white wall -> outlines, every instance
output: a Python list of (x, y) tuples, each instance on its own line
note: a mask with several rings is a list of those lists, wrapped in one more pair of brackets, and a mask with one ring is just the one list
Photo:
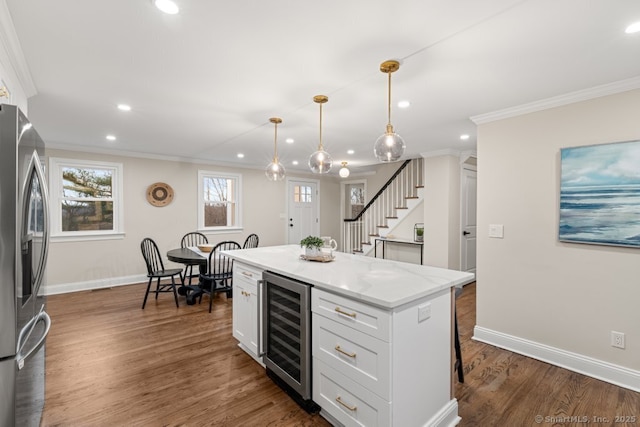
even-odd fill
[[(56, 157), (121, 162), (124, 166), (124, 210), (125, 238), (116, 240), (69, 242), (52, 241), (49, 256), (45, 291), (49, 294), (135, 282), (145, 279), (146, 270), (139, 246), (143, 237), (151, 237), (156, 241), (162, 253), (179, 246), (183, 234), (197, 229), (197, 174), (199, 169), (214, 171), (241, 173), (243, 188), (243, 232), (208, 235), (210, 242), (215, 243), (225, 240), (234, 240), (242, 244), (249, 233), (259, 234), (260, 246), (286, 244), (286, 222), (279, 214), (285, 213), (286, 181), (271, 182), (266, 179), (263, 170), (239, 169), (209, 165), (111, 155), (74, 152), (48, 149), (46, 157)], [(323, 177), (321, 181), (321, 232), (329, 234), (339, 229), (339, 211), (332, 212), (332, 207), (339, 206), (339, 187), (333, 178)], [(173, 202), (166, 207), (154, 207), (146, 201), (146, 188), (154, 182), (164, 182), (170, 184), (175, 193)], [(181, 268), (181, 264), (166, 263)]]
[[(640, 89), (626, 92), (480, 125), (478, 129), (478, 197), (477, 330), (495, 340), (503, 333), (504, 343), (520, 343), (524, 349), (538, 355), (547, 355), (554, 363), (563, 358), (569, 368), (592, 374), (602, 368), (601, 378), (621, 373), (638, 390), (640, 385), (640, 249), (565, 243), (557, 240), (559, 199), (560, 148), (640, 139)], [(611, 330), (625, 332), (627, 349), (623, 350), (610, 347)], [(488, 224), (504, 224), (504, 239), (488, 238)], [(616, 370), (616, 366), (628, 369)]]
[(459, 270), (460, 265), (460, 155), (441, 155), (424, 158), (425, 185), (424, 221), (425, 225), (424, 242), (424, 264), (434, 266)]

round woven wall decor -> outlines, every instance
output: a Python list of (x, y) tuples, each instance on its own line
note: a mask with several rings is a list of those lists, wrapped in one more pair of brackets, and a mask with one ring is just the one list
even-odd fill
[(152, 184), (147, 188), (146, 196), (149, 203), (155, 206), (160, 207), (166, 206), (172, 202), (174, 195), (173, 189), (170, 185), (160, 182)]

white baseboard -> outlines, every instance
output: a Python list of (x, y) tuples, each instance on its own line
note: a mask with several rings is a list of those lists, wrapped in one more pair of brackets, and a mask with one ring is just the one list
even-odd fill
[(640, 371), (619, 366), (583, 355), (556, 348), (521, 338), (484, 328), (476, 325), (472, 339), (502, 348), (526, 356), (536, 359), (576, 372), (635, 391), (640, 393)]
[(459, 424), (461, 419), (458, 415), (458, 402), (455, 398), (451, 400), (444, 406), (428, 421), (425, 427), (453, 427)]
[(51, 295), (67, 293), (80, 291), (100, 289), (145, 282), (147, 282), (148, 279), (146, 275), (134, 275), (115, 278), (100, 279), (88, 281), (51, 285), (44, 284), (43, 291), (44, 295)]

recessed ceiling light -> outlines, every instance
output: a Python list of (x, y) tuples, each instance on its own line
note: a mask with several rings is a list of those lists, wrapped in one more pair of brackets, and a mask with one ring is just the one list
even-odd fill
[(467, 140), (471, 137), (467, 134), (464, 134), (460, 136), (460, 139), (463, 140)]
[(113, 135), (108, 135), (107, 134), (106, 139), (110, 141), (115, 141), (116, 139), (117, 138)]
[(356, 152), (352, 149), (350, 149), (347, 151), (348, 152), (346, 153), (351, 155), (355, 153)]
[(402, 100), (398, 102), (397, 106), (400, 108), (406, 108), (410, 107), (411, 104), (410, 101), (406, 100)]
[(289, 144), (290, 144), (294, 143), (294, 139), (292, 138), (288, 138), (284, 141)]
[(640, 32), (640, 22), (635, 22), (627, 27), (625, 31), (625, 33), (630, 34), (638, 32)]
[(124, 111), (130, 111), (131, 109), (131, 107), (129, 105), (125, 104), (118, 104), (117, 107), (119, 110)]
[(295, 161), (292, 161), (293, 166), (294, 165), (298, 165), (299, 164), (297, 160), (293, 160)]
[(243, 158), (246, 156), (242, 153), (238, 153), (237, 156), (239, 158)]
[(176, 14), (179, 12), (179, 8), (175, 2), (171, 0), (153, 0), (154, 4), (158, 9), (167, 14)]

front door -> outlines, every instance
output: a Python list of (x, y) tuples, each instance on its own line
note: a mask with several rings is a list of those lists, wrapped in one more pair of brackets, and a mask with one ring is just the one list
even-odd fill
[(287, 189), (287, 240), (289, 244), (298, 244), (305, 237), (310, 235), (319, 236), (319, 219), (318, 186), (317, 181), (295, 180), (289, 180)]
[(475, 272), (476, 268), (476, 222), (477, 178), (477, 171), (465, 168), (462, 168), (462, 177), (461, 187), (462, 195), (461, 218), (461, 228), (462, 232), (461, 241), (461, 271)]

